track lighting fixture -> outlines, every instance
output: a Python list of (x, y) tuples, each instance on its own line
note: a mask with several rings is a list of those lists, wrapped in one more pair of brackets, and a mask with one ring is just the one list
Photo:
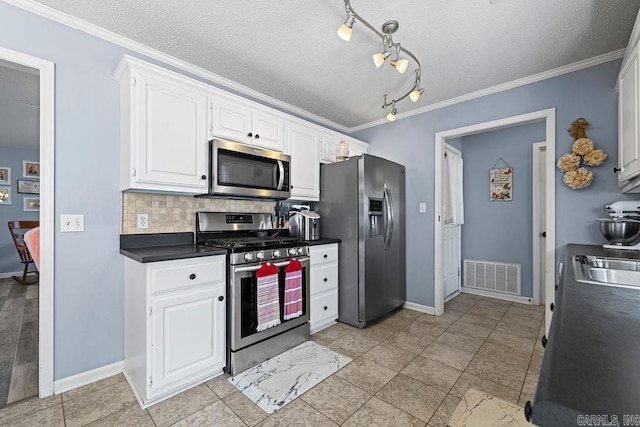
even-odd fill
[(344, 40), (349, 42), (351, 38), (353, 25), (355, 21), (355, 16), (351, 13), (350, 13), (347, 18), (345, 22), (342, 25), (337, 32), (338, 36)]
[(403, 74), (407, 69), (410, 62), (406, 59), (399, 59), (400, 46), (399, 42), (396, 46), (395, 54), (395, 58), (391, 62), (391, 63), (399, 73)]
[[(391, 102), (392, 110), (386, 117), (389, 121), (395, 121), (397, 112), (397, 110), (395, 107), (395, 100)], [(385, 104), (387, 104), (386, 99), (387, 99), (387, 95), (385, 94), (384, 96), (385, 100)]]
[(415, 103), (416, 102), (417, 102), (424, 91), (424, 89), (414, 89), (409, 95), (410, 100)]
[(395, 54), (393, 58), (390, 62), (399, 73), (403, 74), (409, 68), (409, 60), (404, 58), (400, 58), (400, 52), (403, 52), (415, 61), (417, 67), (415, 71), (415, 78), (413, 87), (402, 96), (387, 102), (387, 94), (384, 95), (384, 101), (382, 108), (392, 107), (392, 111), (387, 115), (387, 119), (391, 121), (396, 120), (397, 110), (394, 103), (401, 101), (408, 96), (412, 102), (416, 103), (424, 92), (424, 88), (420, 88), (421, 66), (417, 58), (408, 50), (403, 47), (398, 43), (393, 43), (392, 34), (399, 29), (399, 23), (393, 20), (389, 20), (382, 25), (382, 33), (377, 30), (353, 10), (349, 0), (344, 0), (347, 19), (338, 30), (338, 34), (344, 41), (349, 41), (351, 37), (353, 25), (356, 19), (382, 39), (383, 45), (383, 50), (373, 55), (374, 64), (378, 68), (390, 57), (395, 49)]
[(373, 55), (373, 62), (378, 69), (391, 54), (391, 52), (387, 50), (383, 52), (377, 53)]

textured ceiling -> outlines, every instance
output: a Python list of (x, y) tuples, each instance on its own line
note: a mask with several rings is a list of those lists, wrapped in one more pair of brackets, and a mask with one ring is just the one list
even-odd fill
[[(39, 2), (154, 48), (260, 92), (347, 127), (353, 127), (379, 120), (387, 114), (381, 108), (384, 93), (396, 98), (411, 88), (413, 63), (405, 75), (400, 75), (387, 64), (376, 70), (370, 56), (381, 49), (381, 40), (359, 23), (355, 24), (351, 42), (343, 42), (335, 33), (346, 17), (343, 0), (209, 0), (183, 0), (178, 2), (151, 0), (39, 0)], [(354, 10), (378, 29), (388, 19), (398, 20), (401, 26), (393, 38), (418, 57), (423, 67), (422, 80), (427, 95), (414, 105), (407, 99), (397, 105), (400, 113), (542, 72), (626, 47), (640, 4), (637, 0), (402, 0), (351, 0)]]

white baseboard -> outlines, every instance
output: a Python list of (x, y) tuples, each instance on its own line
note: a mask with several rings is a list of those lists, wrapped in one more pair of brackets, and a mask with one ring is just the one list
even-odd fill
[(404, 308), (409, 309), (428, 314), (432, 314), (432, 316), (435, 312), (435, 311), (434, 307), (428, 306), (423, 305), (409, 302), (405, 302), (403, 306)]
[(487, 291), (476, 289), (464, 287), (461, 287), (461, 292), (466, 293), (482, 296), (505, 300), (519, 303), (529, 305), (533, 305), (533, 298), (513, 295), (504, 294), (496, 292)]
[(120, 361), (112, 364), (87, 371), (68, 377), (54, 381), (54, 394), (58, 394), (86, 385), (123, 372), (124, 361)]
[(15, 272), (10, 272), (0, 273), (0, 279), (5, 278), (9, 278), (13, 276), (16, 276), (21, 277), (23, 273), (23, 271), (17, 271)]

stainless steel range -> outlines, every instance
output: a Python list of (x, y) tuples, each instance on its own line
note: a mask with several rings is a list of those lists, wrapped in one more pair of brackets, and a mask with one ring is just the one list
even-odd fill
[[(285, 230), (272, 228), (271, 214), (211, 212), (198, 212), (196, 218), (196, 244), (225, 248), (228, 252), (227, 297), (227, 362), (226, 371), (233, 375), (243, 371), (310, 339), (309, 322), (309, 247), (299, 238), (288, 237)], [(280, 321), (278, 325), (258, 331), (258, 279), (256, 274), (267, 261), (279, 269), (277, 275)], [(284, 320), (285, 269), (294, 258), (301, 263), (302, 271), (302, 315), (288, 320)]]

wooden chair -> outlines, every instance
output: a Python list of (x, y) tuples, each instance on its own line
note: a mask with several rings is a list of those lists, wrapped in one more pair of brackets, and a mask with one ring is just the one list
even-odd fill
[[(22, 277), (12, 276), (13, 279), (20, 283), (25, 285), (36, 284), (39, 282), (39, 273), (37, 269), (33, 270), (29, 270), (29, 265), (34, 263), (31, 255), (24, 241), (24, 234), (29, 230), (39, 226), (39, 221), (8, 221), (8, 227), (15, 245), (21, 261), (24, 265), (24, 271)], [(27, 281), (27, 275), (33, 272), (36, 276), (35, 281)]]

